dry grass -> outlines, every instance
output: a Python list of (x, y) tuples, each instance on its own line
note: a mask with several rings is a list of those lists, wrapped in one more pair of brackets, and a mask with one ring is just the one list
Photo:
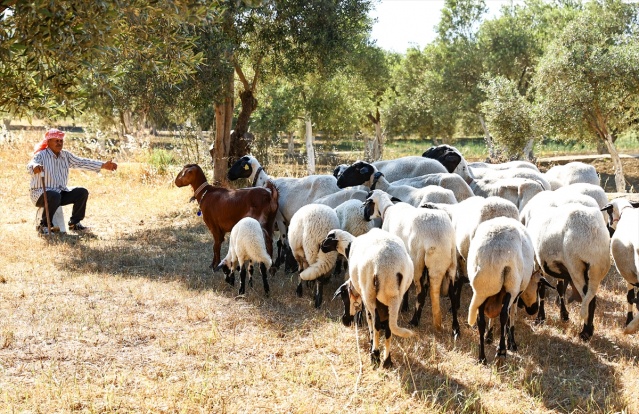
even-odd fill
[[(619, 275), (612, 269), (598, 298), (594, 339), (586, 345), (577, 338), (577, 305), (570, 305), (571, 323), (560, 323), (556, 306), (549, 306), (549, 319), (545, 326), (536, 326), (521, 314), (516, 326), (520, 351), (509, 355), (503, 367), (477, 365), (477, 333), (463, 323), (461, 339), (454, 343), (450, 336), (450, 315), (444, 317), (444, 332), (433, 332), (428, 304), (415, 339), (393, 341), (394, 370), (373, 369), (369, 363), (366, 329), (344, 328), (339, 321), (340, 303), (327, 303), (315, 311), (308, 288), (303, 298), (295, 297), (295, 278), (280, 271), (272, 280), (270, 298), (264, 298), (260, 277), (243, 298), (207, 268), (211, 258), (212, 238), (188, 201), (190, 190), (174, 188), (171, 175), (154, 177), (144, 165), (122, 163), (117, 173), (97, 174), (73, 171), (70, 182), (87, 186), (91, 192), (85, 224), (92, 226), (94, 236), (67, 235), (44, 239), (35, 235), (35, 211), (27, 196), (28, 178), (25, 169), (34, 135), (24, 141), (0, 145), (0, 174), (4, 204), (1, 215), (0, 298), (0, 412), (307, 412), (479, 412), (502, 413), (555, 412), (639, 412), (639, 342), (636, 336), (624, 336), (620, 329), (625, 319), (625, 288)], [(464, 287), (461, 320), (466, 320), (470, 288)], [(340, 284), (334, 279), (325, 292), (325, 297)], [(494, 360), (495, 351), (492, 346), (487, 350), (489, 362)], [(399, 323), (407, 326), (406, 314)]]

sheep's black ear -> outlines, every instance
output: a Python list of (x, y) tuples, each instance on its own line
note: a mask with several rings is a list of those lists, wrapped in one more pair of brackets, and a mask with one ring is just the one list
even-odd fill
[(372, 176), (376, 179), (378, 179), (383, 176), (385, 175), (382, 172), (378, 171)]
[(546, 278), (545, 277), (541, 277), (539, 281), (539, 283), (540, 283), (554, 290), (556, 290), (556, 287), (550, 284)]
[(639, 202), (632, 202), (631, 200), (630, 204), (631, 204), (633, 208), (639, 208)]
[(607, 211), (609, 212), (613, 207), (613, 205), (609, 203), (610, 204), (605, 205), (600, 211)]
[(402, 202), (402, 200), (396, 197), (393, 196), (390, 198), (391, 202)]
[(363, 166), (363, 167), (359, 169), (360, 174), (362, 175), (366, 175), (370, 174), (371, 171), (369, 167), (367, 166)]

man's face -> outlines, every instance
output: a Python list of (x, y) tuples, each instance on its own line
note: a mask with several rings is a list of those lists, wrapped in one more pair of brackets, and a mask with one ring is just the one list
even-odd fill
[(63, 139), (52, 139), (48, 140), (48, 147), (58, 156), (63, 147)]

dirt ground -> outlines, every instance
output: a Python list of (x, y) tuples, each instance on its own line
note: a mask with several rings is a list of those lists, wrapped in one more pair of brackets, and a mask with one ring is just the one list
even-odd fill
[[(601, 185), (607, 193), (612, 193), (616, 192), (613, 166), (612, 161), (608, 158), (603, 157), (599, 158), (582, 158), (578, 157), (573, 159), (590, 164), (595, 167), (601, 178)], [(627, 158), (622, 158), (623, 170), (627, 184), (628, 191), (632, 193), (639, 193), (639, 158), (635, 157), (629, 157)], [(538, 160), (538, 166), (543, 173), (555, 164), (569, 162), (563, 159), (569, 157), (558, 157), (557, 160), (550, 158)]]

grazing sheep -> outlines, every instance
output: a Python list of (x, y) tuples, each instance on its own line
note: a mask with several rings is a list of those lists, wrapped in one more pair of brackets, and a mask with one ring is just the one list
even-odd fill
[(546, 178), (551, 184), (552, 190), (556, 190), (559, 187), (577, 183), (586, 183), (598, 186), (600, 185), (600, 179), (594, 166), (580, 162), (570, 162), (564, 165), (557, 165), (550, 168), (545, 174)]
[(413, 262), (414, 268), (414, 279), (417, 295), (417, 301), (415, 313), (410, 323), (416, 327), (419, 323), (429, 283), (434, 326), (440, 331), (442, 326), (442, 318), (439, 301), (440, 293), (449, 295), (451, 300), (453, 317), (453, 332), (454, 336), (459, 336), (459, 325), (457, 320), (458, 300), (457, 291), (455, 287), (456, 277), (456, 257), (455, 232), (450, 218), (446, 212), (439, 210), (416, 208), (406, 203), (400, 202), (394, 205), (390, 196), (382, 191), (374, 189), (365, 203), (365, 218), (381, 218), (383, 229), (399, 237), (404, 243)]
[(613, 200), (602, 209), (609, 217), (609, 227), (613, 229), (613, 235), (611, 239), (610, 250), (618, 271), (627, 282), (627, 318), (624, 333), (628, 334), (636, 332), (639, 328), (639, 313), (633, 320), (633, 303), (639, 308), (639, 298), (635, 292), (635, 288), (639, 287), (639, 209), (639, 203), (632, 203), (622, 197)]
[[(349, 326), (353, 320), (353, 316), (364, 307), (366, 314), (371, 344), (370, 354), (372, 363), (377, 366), (383, 359), (383, 368), (390, 368), (392, 364), (390, 349), (391, 334), (403, 337), (409, 337), (414, 335), (413, 331), (398, 327), (398, 317), (403, 297), (409, 288), (413, 278), (413, 263), (402, 242), (399, 238), (379, 229), (373, 229), (357, 238), (342, 230), (337, 229), (329, 232), (321, 245), (321, 250), (326, 254), (337, 251), (349, 259), (349, 279), (338, 289), (333, 297), (341, 296), (345, 309), (342, 321), (344, 325)], [(380, 359), (379, 337), (381, 329), (385, 330), (384, 356)]]
[(317, 199), (341, 190), (336, 184), (335, 177), (328, 175), (313, 175), (301, 178), (270, 178), (257, 160), (252, 156), (244, 156), (231, 166), (227, 174), (228, 179), (232, 181), (242, 178), (250, 179), (253, 187), (266, 186), (270, 180), (279, 191), (279, 207), (276, 222), (282, 240), (278, 242), (279, 249), (276, 266), (280, 264), (283, 259), (282, 254), (282, 247), (286, 248), (287, 242), (287, 228), (293, 215), (303, 206), (311, 203)]
[(383, 173), (379, 172), (374, 165), (361, 161), (357, 161), (342, 172), (336, 184), (341, 188), (362, 185), (371, 189), (378, 189), (386, 192), (402, 200), (410, 200), (410, 204), (416, 207), (420, 205), (421, 200), (427, 195), (432, 196), (433, 192), (438, 190), (426, 189), (432, 186), (421, 188), (415, 188), (411, 186), (401, 185), (396, 186), (394, 183), (390, 183), (385, 177)]
[(245, 217), (236, 224), (231, 231), (227, 256), (217, 266), (216, 270), (222, 269), (226, 276), (226, 281), (233, 285), (234, 281), (233, 271), (237, 265), (240, 269), (240, 280), (239, 295), (245, 294), (245, 279), (249, 261), (252, 266), (259, 264), (260, 272), (261, 272), (265, 294), (268, 296), (270, 290), (267, 279), (267, 267), (273, 272), (271, 257), (266, 248), (265, 240), (267, 239), (266, 231), (262, 228), (258, 221), (249, 217)]
[(393, 186), (407, 185), (418, 188), (422, 188), (436, 186), (451, 190), (454, 194), (456, 200), (460, 202), (475, 195), (469, 186), (459, 174), (449, 173), (438, 173), (436, 174), (430, 174), (422, 176), (403, 179), (392, 182)]
[[(479, 225), (469, 248), (467, 270), (473, 294), (469, 308), (468, 323), (472, 326), (479, 319), (477, 323), (480, 339), (479, 361), (485, 364), (484, 340), (486, 325), (485, 317), (492, 318), (500, 317), (501, 329), (498, 356), (506, 357), (506, 330), (508, 330), (508, 350), (518, 351), (514, 336), (514, 323), (517, 307), (512, 305), (520, 298), (532, 315), (537, 312), (537, 283), (530, 283), (534, 268), (534, 251), (531, 240), (524, 226), (514, 218), (500, 217), (483, 222)], [(523, 291), (529, 291), (524, 296)]]
[(427, 158), (416, 156), (407, 156), (391, 160), (377, 161), (373, 163), (377, 170), (383, 173), (389, 182), (393, 182), (397, 180), (409, 177), (416, 177), (436, 173), (447, 173), (446, 169), (439, 163)]
[(364, 215), (364, 203), (358, 200), (347, 200), (334, 209), (340, 222), (340, 228), (356, 237), (366, 233), (375, 227), (380, 227), (381, 221), (372, 220), (370, 221), (365, 220)]
[(209, 185), (201, 168), (196, 164), (187, 164), (178, 174), (174, 182), (177, 187), (191, 186), (194, 192), (194, 198), (199, 204), (203, 219), (214, 239), (214, 257), (210, 267), (216, 266), (220, 261), (222, 242), (226, 233), (231, 231), (234, 225), (245, 217), (251, 217), (256, 219), (266, 231), (267, 235), (266, 245), (268, 253), (272, 255), (272, 241), (273, 227), (278, 208), (279, 193), (277, 188), (269, 183), (263, 188), (246, 189), (236, 190), (213, 186)]
[(529, 179), (517, 178), (498, 178), (496, 179), (481, 179), (475, 180), (469, 185), (475, 194), (482, 197), (497, 196), (510, 201), (521, 211), (532, 198), (539, 193), (545, 190), (538, 182)]
[[(583, 296), (580, 315), (584, 325), (579, 335), (582, 340), (588, 341), (594, 333), (593, 321), (596, 304), (596, 294), (600, 284), (610, 268), (610, 255), (609, 251), (610, 237), (598, 208), (590, 207), (577, 203), (567, 203), (556, 207), (542, 206), (533, 209), (525, 224), (533, 242), (536, 261), (545, 274), (559, 279), (557, 287), (561, 308), (560, 313), (562, 320), (567, 321), (569, 318), (564, 299), (567, 283), (572, 284), (574, 290)], [(542, 300), (537, 318), (542, 322), (545, 318), (544, 304)], [(543, 299), (544, 290), (542, 288), (540, 294)]]
[(319, 308), (322, 302), (323, 286), (324, 280), (320, 280), (335, 266), (337, 256), (336, 252), (326, 253), (320, 250), (320, 245), (329, 231), (340, 228), (340, 223), (336, 213), (332, 208), (321, 204), (310, 204), (300, 208), (292, 217), (289, 229), (289, 241), (293, 255), (299, 266), (299, 281), (296, 294), (302, 297), (302, 280), (309, 281), (315, 281), (315, 307)]

